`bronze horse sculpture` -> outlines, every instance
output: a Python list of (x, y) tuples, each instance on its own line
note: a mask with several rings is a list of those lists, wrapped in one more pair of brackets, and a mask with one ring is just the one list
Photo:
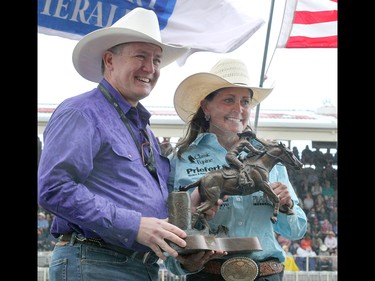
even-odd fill
[[(289, 166), (296, 170), (301, 169), (303, 165), (287, 147), (281, 142), (268, 142), (256, 139), (264, 145), (264, 150), (257, 154), (248, 154), (243, 161), (245, 171), (249, 177), (251, 177), (254, 183), (252, 185), (248, 184), (243, 186), (239, 186), (239, 172), (236, 168), (225, 166), (221, 169), (211, 171), (207, 173), (195, 182), (179, 188), (180, 191), (186, 191), (194, 187), (198, 187), (199, 192), (202, 202), (196, 209), (195, 213), (192, 216), (192, 225), (194, 226), (200, 216), (205, 226), (208, 227), (208, 222), (202, 214), (214, 206), (218, 199), (226, 195), (248, 195), (258, 191), (263, 191), (274, 205), (274, 210), (271, 219), (272, 223), (276, 223), (279, 210), (279, 199), (271, 187), (268, 182), (269, 178), (269, 172), (278, 162)], [(293, 211), (285, 205), (282, 208), (286, 214), (293, 214)]]

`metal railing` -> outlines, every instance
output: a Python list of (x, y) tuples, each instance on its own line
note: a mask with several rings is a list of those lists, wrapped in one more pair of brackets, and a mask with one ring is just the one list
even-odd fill
[[(337, 256), (317, 256), (315, 257), (300, 257), (296, 258), (296, 262), (300, 269), (300, 271), (284, 271), (284, 276), (283, 281), (338, 281), (338, 272), (335, 267), (335, 262), (337, 265)], [(38, 281), (49, 281), (49, 275), (48, 268), (51, 256), (51, 252), (38, 252)], [(173, 274), (161, 266), (159, 273), (159, 281), (186, 281), (186, 276), (177, 276)], [(325, 270), (319, 271), (317, 266), (319, 262), (323, 258), (328, 258), (332, 260), (333, 266), (333, 271)]]
[(284, 276), (283, 281), (337, 281), (338, 279), (338, 275), (337, 271), (284, 271)]
[[(338, 281), (338, 275), (337, 271), (308, 271), (310, 272), (302, 271), (285, 271), (283, 281)], [(164, 269), (161, 269), (159, 275), (159, 281), (186, 281), (186, 276), (176, 276)], [(49, 281), (48, 267), (38, 267), (38, 281)]]

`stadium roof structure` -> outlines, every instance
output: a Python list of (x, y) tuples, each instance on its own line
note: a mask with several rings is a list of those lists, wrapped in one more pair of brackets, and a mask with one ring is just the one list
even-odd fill
[[(260, 110), (257, 131), (257, 136), (263, 138), (279, 140), (305, 140), (329, 142), (337, 142), (337, 112), (336, 107), (329, 106), (320, 108), (315, 111), (301, 110), (270, 110), (264, 109)], [(186, 124), (180, 119), (173, 107), (149, 106), (146, 108), (151, 112), (152, 116), (150, 121), (152, 129), (157, 137), (182, 137), (186, 128)], [(38, 134), (42, 134), (47, 123), (51, 115), (55, 109), (57, 105), (44, 105), (38, 104)], [(252, 110), (251, 119), (252, 124), (255, 117), (255, 110)]]

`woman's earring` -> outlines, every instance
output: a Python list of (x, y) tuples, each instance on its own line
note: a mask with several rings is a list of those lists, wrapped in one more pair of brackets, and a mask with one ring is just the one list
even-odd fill
[(211, 115), (205, 115), (205, 119), (208, 123), (209, 122), (211, 117), (209, 116)]

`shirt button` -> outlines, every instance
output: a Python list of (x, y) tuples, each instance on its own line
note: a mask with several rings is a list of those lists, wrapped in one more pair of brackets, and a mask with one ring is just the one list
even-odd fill
[(237, 202), (241, 201), (241, 197), (236, 197), (236, 201), (239, 201)]
[(239, 221), (241, 222), (238, 222), (238, 225), (241, 226), (243, 225), (243, 222)]
[(129, 156), (127, 157), (132, 158), (132, 155), (130, 154), (127, 155)]

